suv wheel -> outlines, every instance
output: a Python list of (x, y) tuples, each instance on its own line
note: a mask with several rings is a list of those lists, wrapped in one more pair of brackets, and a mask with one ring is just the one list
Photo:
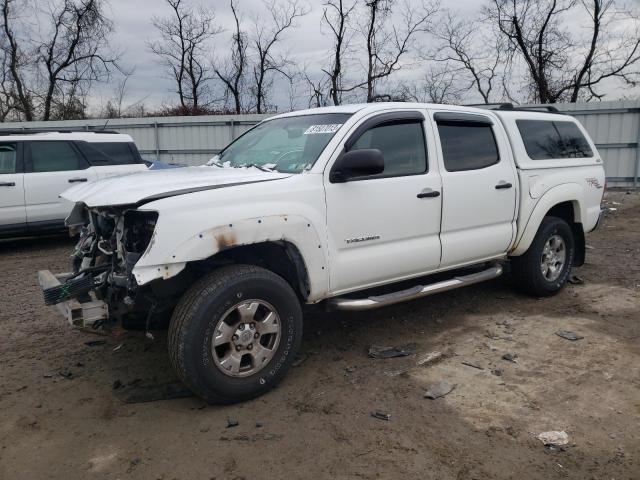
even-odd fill
[(518, 286), (527, 293), (541, 297), (554, 295), (562, 289), (569, 277), (574, 259), (575, 252), (573, 232), (567, 222), (562, 219), (554, 217), (545, 217), (542, 222), (530, 247), (522, 256), (511, 258), (512, 274)]
[(176, 308), (169, 327), (168, 344), (171, 362), (182, 381), (196, 394), (211, 403), (232, 403), (242, 401), (261, 395), (276, 385), (290, 367), (301, 342), (302, 330), (302, 316), (301, 307), (295, 292), (285, 280), (272, 272), (258, 267), (246, 265), (235, 265), (222, 268), (201, 279), (186, 292)]

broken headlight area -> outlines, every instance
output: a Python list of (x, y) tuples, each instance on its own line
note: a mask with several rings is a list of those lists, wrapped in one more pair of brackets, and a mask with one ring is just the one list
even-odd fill
[(157, 308), (158, 302), (152, 291), (138, 286), (132, 273), (134, 267), (152, 242), (158, 217), (158, 212), (146, 212), (124, 208), (106, 208), (102, 209), (86, 209), (83, 214), (86, 225), (79, 227), (79, 239), (71, 257), (73, 272), (63, 283), (44, 291), (46, 304), (57, 304), (74, 298), (80, 302), (101, 301), (108, 306), (108, 324), (123, 323), (126, 318), (141, 319), (148, 326), (150, 316)]

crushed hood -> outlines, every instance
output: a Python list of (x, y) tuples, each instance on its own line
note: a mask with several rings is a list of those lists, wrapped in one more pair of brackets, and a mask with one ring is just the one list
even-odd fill
[(265, 172), (254, 167), (246, 168), (222, 168), (205, 166), (160, 170), (153, 170), (115, 177), (108, 178), (75, 186), (62, 193), (61, 197), (74, 203), (81, 202), (90, 207), (127, 205), (144, 203), (162, 198), (217, 188), (282, 179), (292, 175), (275, 172)]

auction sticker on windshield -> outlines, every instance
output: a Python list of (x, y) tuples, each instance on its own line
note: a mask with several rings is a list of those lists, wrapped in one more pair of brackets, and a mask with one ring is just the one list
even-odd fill
[(323, 125), (313, 125), (308, 128), (304, 133), (304, 135), (317, 134), (332, 134), (338, 131), (342, 124), (325, 124)]

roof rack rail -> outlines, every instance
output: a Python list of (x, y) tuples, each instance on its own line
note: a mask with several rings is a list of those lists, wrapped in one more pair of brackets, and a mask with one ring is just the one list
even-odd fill
[(109, 134), (119, 134), (120, 132), (113, 130), (94, 129), (81, 127), (77, 128), (59, 129), (53, 128), (49, 129), (45, 128), (30, 128), (26, 127), (22, 128), (18, 128), (4, 129), (0, 126), (0, 136), (19, 135), (26, 135), (46, 133), (86, 133)]
[(491, 110), (514, 111), (542, 111), (552, 113), (561, 114), (565, 113), (560, 111), (554, 106), (550, 105), (532, 105), (526, 106), (514, 105), (511, 103), (490, 103), (486, 104), (467, 104), (462, 106), (485, 108)]

